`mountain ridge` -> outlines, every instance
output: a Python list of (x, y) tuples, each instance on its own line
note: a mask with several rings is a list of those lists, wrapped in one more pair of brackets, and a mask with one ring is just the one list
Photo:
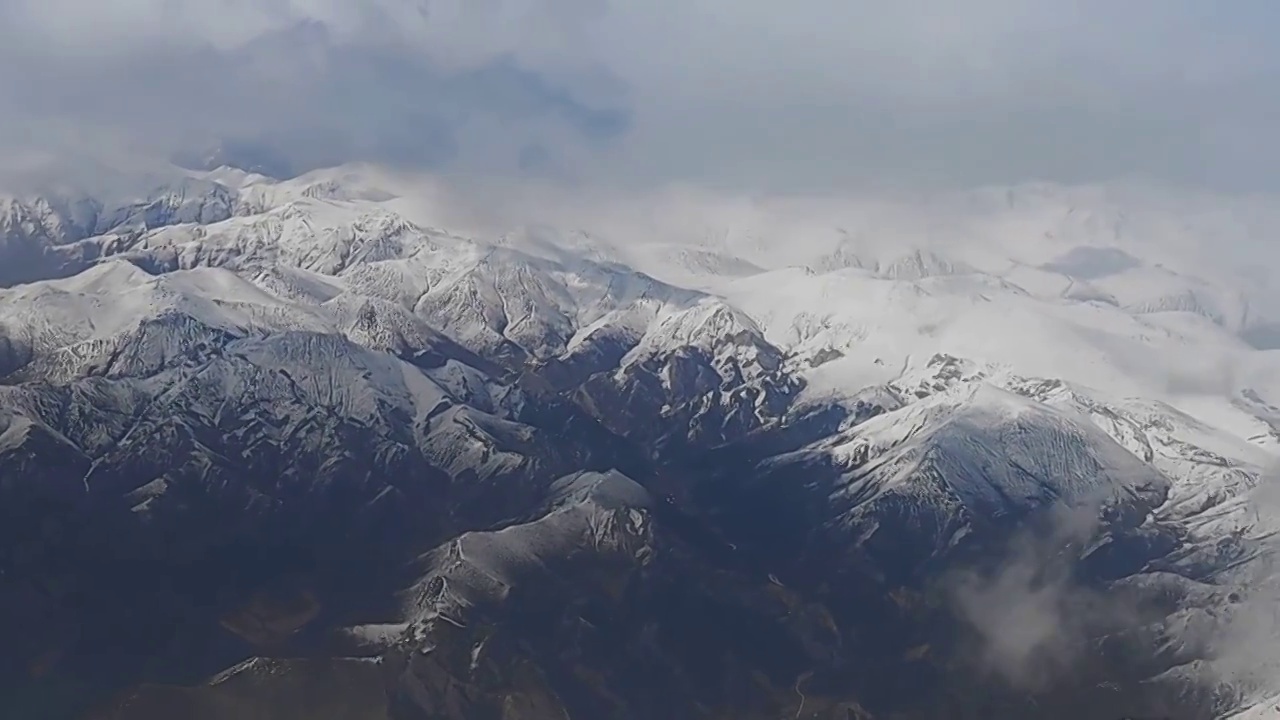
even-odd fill
[[(200, 173), (127, 202), (10, 200), (0, 228), (0, 374), (0, 504), (9, 506), (0, 598), (22, 642), (0, 664), (8, 678), (83, 676), (112, 642), (127, 649), (113, 691), (142, 688), (101, 717), (142, 720), (179, 708), (193, 715), (272, 705), (270, 685), (324, 677), (373, 703), (368, 717), (683, 717), (924, 717), (949, 703), (976, 716), (1015, 716), (1055, 700), (1061, 712), (1163, 712), (1183, 718), (1218, 717), (1276, 691), (1267, 676), (1239, 678), (1228, 670), (1242, 649), (1223, 642), (1261, 600), (1249, 595), (1280, 517), (1262, 511), (1270, 463), (1280, 452), (1270, 413), (1280, 401), (1280, 364), (1245, 337), (1244, 315), (1212, 307), (1262, 307), (1268, 287), (1215, 285), (1222, 268), (1134, 300), (1120, 292), (1137, 266), (1175, 282), (1123, 228), (1140, 220), (1072, 219), (1075, 247), (1112, 247), (1111, 255), (1065, 249), (1049, 230), (1015, 253), (992, 240), (948, 247), (872, 235), (785, 228), (694, 240), (543, 228), (480, 238), (411, 221), (414, 187), (356, 166), (280, 181), (228, 169)], [(957, 573), (971, 567), (1011, 587), (1010, 609), (1041, 608), (1107, 648), (1105, 657), (1038, 628), (1010, 647), (954, 596)], [(990, 565), (1028, 531), (1061, 577), (1018, 576), (1019, 562)], [(1057, 683), (1027, 687), (1002, 664), (1009, 655), (1063, 669)], [(1012, 212), (1020, 202), (977, 194), (969, 199), (983, 211)], [(469, 586), (447, 611), (423, 609)], [(1123, 588), (1123, 604), (1097, 603), (1109, 589)], [(21, 622), (41, 604), (39, 630)], [(1054, 202), (1051, 187), (1026, 202)], [(1130, 631), (1117, 618), (1142, 617)]]

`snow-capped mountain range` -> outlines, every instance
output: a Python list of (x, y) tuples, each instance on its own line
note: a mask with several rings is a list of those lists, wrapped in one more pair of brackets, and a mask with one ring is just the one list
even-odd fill
[(1280, 696), (1270, 545), (1280, 521), (1270, 482), (1280, 454), (1280, 275), (1266, 265), (1278, 213), (1263, 199), (1222, 199), (1137, 188), (1024, 187), (922, 197), (736, 201), (674, 193), (624, 201), (492, 195), (493, 212), (422, 179), (354, 165), (282, 181), (237, 170), (181, 171), (151, 192), (118, 199), (60, 190), (0, 198), (0, 610), (0, 631), (19, 640), (0, 654), (0, 674), (24, 679), (33, 703), (48, 703), (38, 679), (103, 676), (81, 694), (107, 718), (167, 717), (224, 702), (255, 713), (322, 676), (337, 698), (382, 698), (361, 717), (503, 718), (928, 717), (945, 707), (1009, 718), (1051, 703), (1062, 718), (1095, 712), (1196, 718), (1267, 712)]

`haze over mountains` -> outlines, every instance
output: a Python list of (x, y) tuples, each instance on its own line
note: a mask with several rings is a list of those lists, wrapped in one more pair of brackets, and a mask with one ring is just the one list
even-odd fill
[[(1280, 446), (1280, 327), (1272, 275), (1249, 272), (1247, 248), (1268, 243), (1272, 204), (1129, 185), (1070, 187), (1043, 184), (932, 195), (746, 201), (675, 192), (611, 199), (521, 187), (480, 198), (423, 175), (352, 164), (281, 181), (231, 167), (183, 172), (125, 202), (64, 191), (4, 199), (0, 304), (4, 537), (5, 698), (14, 711), (112, 717), (630, 717), (1120, 717), (1127, 713), (1202, 718), (1270, 707), (1274, 684), (1271, 475)], [(1203, 238), (1220, 236), (1242, 255), (1214, 251)]]

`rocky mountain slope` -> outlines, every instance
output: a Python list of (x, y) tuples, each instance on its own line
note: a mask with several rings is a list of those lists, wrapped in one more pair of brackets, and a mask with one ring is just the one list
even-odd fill
[[(1198, 261), (1187, 238), (1209, 230), (1190, 222), (1168, 241), (1148, 200), (1038, 187), (936, 202), (929, 227), (889, 202), (814, 229), (814, 208), (758, 208), (709, 233), (586, 220), (493, 233), (436, 228), (418, 185), (366, 168), (338, 168), (282, 182), (226, 168), (183, 177), (125, 201), (49, 193), (5, 199), (0, 207), (0, 628), (0, 712), (13, 717), (171, 718), (645, 718), (1224, 717), (1279, 693), (1270, 646), (1270, 542), (1280, 521), (1267, 481), (1280, 448), (1280, 358), (1266, 338), (1275, 322), (1272, 279)], [(705, 206), (699, 217), (719, 223), (723, 209)]]

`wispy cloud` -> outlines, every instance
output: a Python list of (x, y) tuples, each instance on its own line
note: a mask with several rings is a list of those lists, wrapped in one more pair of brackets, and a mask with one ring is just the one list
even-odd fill
[(1019, 533), (1009, 542), (1007, 555), (990, 569), (957, 571), (945, 580), (953, 612), (974, 633), (973, 669), (995, 676), (1015, 688), (1034, 692), (1068, 680), (1085, 657), (1089, 641), (1106, 627), (1115, 627), (1131, 620), (1131, 608), (1078, 580), (1076, 564), (1081, 550), (1099, 530), (1098, 505), (1091, 503), (1076, 507), (1062, 507), (1036, 529)]

